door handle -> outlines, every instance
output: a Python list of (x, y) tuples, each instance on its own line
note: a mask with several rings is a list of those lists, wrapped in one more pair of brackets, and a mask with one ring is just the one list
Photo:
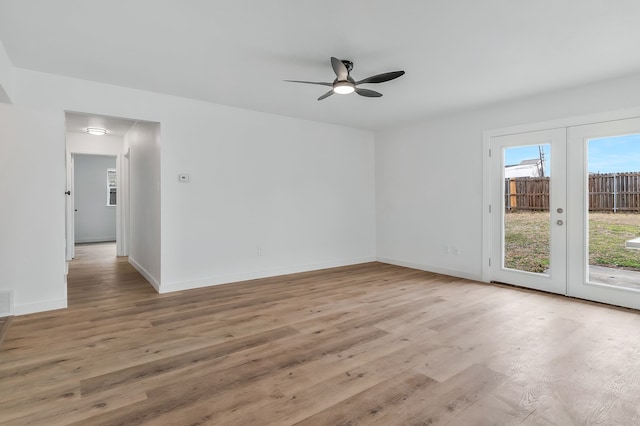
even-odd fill
[(562, 226), (564, 222), (561, 220), (557, 220), (557, 222), (556, 222), (558, 226)]
[(66, 193), (64, 194), (68, 195), (71, 195), (71, 191), (69, 190), (64, 192)]

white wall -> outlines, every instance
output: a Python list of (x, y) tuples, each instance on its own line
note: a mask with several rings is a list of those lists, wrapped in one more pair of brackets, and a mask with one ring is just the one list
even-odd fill
[(156, 123), (149, 123), (137, 122), (127, 133), (124, 139), (125, 149), (129, 151), (130, 173), (129, 177), (130, 223), (130, 243), (129, 262), (136, 267), (155, 288), (159, 291), (161, 283), (161, 214), (160, 135), (160, 126)]
[[(491, 106), (473, 111), (450, 115), (376, 134), (376, 172), (377, 254), (379, 259), (388, 262), (480, 280), (482, 271), (482, 196), (483, 162), (482, 143), (484, 130), (636, 107), (640, 107), (640, 74), (592, 85)], [(446, 245), (459, 248), (459, 255), (445, 254), (442, 249)]]
[(65, 192), (64, 117), (62, 111), (42, 111), (10, 105), (0, 104), (0, 193), (3, 201), (0, 205), (0, 289), (13, 291), (14, 314), (22, 314), (66, 307), (65, 265), (64, 250), (65, 245), (64, 224)]
[[(370, 132), (250, 111), (198, 101), (16, 69), (16, 104), (34, 107), (61, 114), (65, 110), (144, 120), (161, 123), (161, 146), (155, 144), (151, 154), (156, 160), (162, 154), (159, 168), (161, 231), (160, 273), (148, 271), (160, 281), (160, 291), (165, 291), (374, 260), (375, 254), (374, 136)], [(60, 139), (60, 160), (51, 161), (64, 181), (64, 142)], [(182, 185), (177, 179), (179, 173), (190, 173), (191, 183)], [(36, 149), (43, 143), (33, 136), (28, 143)], [(53, 227), (62, 233), (65, 224), (61, 218)], [(49, 253), (52, 258), (63, 257), (63, 245), (58, 253)], [(135, 168), (132, 151), (132, 175)]]
[[(15, 105), (0, 109), (3, 131), (13, 133), (2, 139), (3, 193), (8, 193), (12, 208), (3, 207), (2, 244), (2, 268), (9, 271), (4, 286), (16, 289), (16, 300), (25, 312), (60, 306), (64, 300), (64, 198), (55, 195), (64, 191), (64, 141), (63, 110), (68, 110), (159, 122), (162, 130), (161, 143), (151, 132), (147, 143), (141, 141), (141, 160), (151, 168), (142, 189), (151, 204), (160, 203), (160, 215), (152, 217), (151, 225), (162, 232), (147, 232), (143, 245), (154, 250), (149, 259), (142, 260), (145, 250), (134, 255), (164, 291), (366, 261), (377, 256), (382, 260), (475, 278), (480, 277), (482, 236), (482, 130), (635, 106), (640, 103), (640, 75), (458, 114), (376, 134), (369, 132), (255, 112), (208, 103), (17, 69), (15, 73)], [(27, 180), (14, 180), (23, 169), (22, 155), (38, 153), (37, 173), (29, 173)], [(446, 244), (460, 248), (460, 255), (444, 255), (441, 248)], [(191, 184), (178, 183), (178, 173), (190, 173)], [(36, 233), (22, 222), (24, 218), (39, 225)], [(42, 194), (49, 208), (41, 210), (42, 201), (31, 194)], [(31, 270), (20, 280), (17, 270)]]
[(75, 243), (116, 241), (116, 206), (107, 206), (107, 169), (116, 169), (116, 157), (109, 156), (74, 154), (74, 187), (75, 193), (74, 197), (75, 215)]
[(109, 135), (99, 136), (90, 135), (86, 133), (68, 132), (66, 135), (66, 143), (67, 149), (70, 153), (115, 156), (124, 154), (124, 141), (122, 137)]
[(14, 96), (14, 69), (1, 41), (0, 42), (0, 103), (11, 103)]
[[(12, 210), (2, 210), (11, 219), (2, 227), (3, 269), (18, 271), (13, 264), (31, 271), (16, 285), (17, 272), (9, 272), (4, 285), (15, 289), (22, 312), (58, 307), (64, 299), (64, 197), (54, 195), (64, 191), (64, 141), (63, 110), (68, 110), (159, 122), (162, 130), (161, 143), (153, 136), (148, 159), (151, 181), (143, 190), (154, 191), (152, 203), (159, 199), (161, 215), (153, 218), (153, 226), (160, 226), (159, 243), (147, 241), (143, 244), (158, 251), (146, 263), (164, 291), (372, 260), (377, 255), (382, 260), (475, 278), (480, 277), (482, 236), (482, 131), (486, 129), (637, 106), (640, 98), (640, 75), (458, 114), (376, 134), (369, 132), (255, 112), (208, 103), (17, 69), (15, 73), (15, 105), (0, 109), (3, 131), (13, 129), (14, 136), (2, 139), (3, 191), (10, 194)], [(18, 185), (14, 177), (26, 165), (14, 159), (36, 151), (42, 163)], [(42, 191), (50, 209), (35, 208), (32, 191)], [(441, 248), (446, 244), (460, 248), (460, 255), (444, 255)], [(43, 225), (37, 234), (22, 223), (23, 218)], [(190, 173), (191, 184), (178, 183), (178, 173)], [(26, 267), (36, 260), (43, 268)]]
[[(162, 122), (163, 182), (162, 232), (163, 236), (163, 291), (375, 260), (374, 209), (374, 147), (372, 134), (357, 130), (265, 114), (211, 106), (182, 117), (182, 131), (177, 135)], [(190, 173), (191, 183), (179, 183), (179, 173)], [(164, 144), (167, 137), (181, 141), (175, 144)]]

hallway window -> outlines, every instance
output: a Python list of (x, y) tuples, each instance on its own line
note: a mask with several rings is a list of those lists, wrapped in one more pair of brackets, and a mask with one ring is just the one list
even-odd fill
[(116, 206), (117, 194), (116, 173), (116, 169), (107, 169), (107, 206)]

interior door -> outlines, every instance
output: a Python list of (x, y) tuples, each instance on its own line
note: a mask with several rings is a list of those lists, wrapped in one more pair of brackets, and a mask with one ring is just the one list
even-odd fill
[(67, 149), (66, 154), (66, 167), (67, 171), (66, 180), (66, 188), (65, 223), (66, 231), (65, 229), (66, 237), (66, 260), (69, 261), (75, 257), (75, 235), (74, 231), (75, 227), (74, 222), (75, 217), (74, 196), (74, 157)]
[(568, 255), (568, 295), (585, 299), (640, 309), (640, 239), (640, 186), (640, 117), (572, 127), (568, 128), (568, 155), (571, 160), (568, 164), (568, 202), (571, 207), (568, 223), (569, 240)]
[(492, 281), (507, 283), (555, 293), (566, 294), (567, 289), (566, 258), (566, 175), (565, 171), (566, 153), (566, 128), (500, 136), (491, 138), (491, 243), (490, 276)]

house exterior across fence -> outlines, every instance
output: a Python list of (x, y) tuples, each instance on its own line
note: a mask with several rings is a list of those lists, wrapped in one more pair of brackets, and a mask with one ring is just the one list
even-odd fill
[[(640, 172), (627, 172), (623, 173), (590, 174), (588, 180), (589, 211), (618, 212), (640, 212)], [(549, 177), (517, 177), (505, 179), (505, 211), (549, 211)]]

